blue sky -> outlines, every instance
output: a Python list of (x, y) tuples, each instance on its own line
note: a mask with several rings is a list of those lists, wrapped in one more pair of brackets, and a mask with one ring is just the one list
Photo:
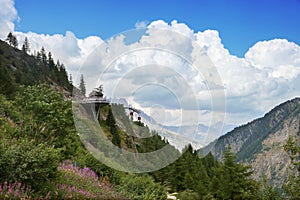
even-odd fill
[[(0, 0), (0, 38), (4, 40), (9, 32), (16, 34), (20, 48), (26, 36), (29, 40), (31, 53), (38, 51), (43, 47), (52, 53), (54, 59), (58, 59), (65, 64), (68, 74), (72, 74), (75, 85), (80, 82), (75, 79), (84, 73), (88, 93), (99, 84), (103, 84), (106, 97), (113, 97), (117, 87), (121, 93), (117, 96), (126, 99), (132, 105), (150, 114), (157, 111), (149, 105), (160, 105), (162, 109), (157, 113), (164, 113), (161, 116), (157, 115), (157, 121), (164, 121), (166, 125), (180, 125), (196, 124), (190, 119), (197, 119), (202, 125), (221, 128), (220, 123), (237, 126), (262, 116), (280, 103), (299, 96), (300, 92), (300, 28), (299, 24), (300, 14), (300, 0), (222, 0), (185, 0), (142, 1), (138, 0), (120, 1), (112, 0), (108, 1), (91, 0), (81, 1), (59, 0)], [(188, 118), (182, 119), (183, 115), (180, 110), (170, 104), (171, 93), (188, 105), (193, 99), (202, 106), (197, 108), (192, 106), (182, 110), (187, 113)], [(132, 29), (123, 41), (123, 36), (106, 41), (108, 38)], [(138, 25), (146, 22), (147, 30), (133, 30)], [(220, 132), (216, 130), (207, 141), (211, 140), (219, 136)], [(154, 86), (150, 89), (142, 84), (151, 81)], [(181, 75), (183, 79), (172, 75), (172, 71)], [(203, 52), (210, 59), (203, 60)], [(142, 49), (154, 46), (152, 51)], [(161, 89), (157, 90), (158, 83), (162, 85)], [(117, 84), (121, 79), (125, 84)], [(212, 87), (207, 87), (206, 83), (210, 83)], [(165, 51), (155, 49), (162, 47)], [(192, 60), (182, 60), (187, 57)], [(144, 65), (149, 66), (139, 70)], [(194, 92), (188, 92), (190, 87)], [(149, 90), (156, 92), (155, 96)], [(175, 52), (174, 56), (168, 52)], [(128, 73), (131, 76), (122, 76)], [(165, 93), (168, 87), (169, 93)], [(194, 66), (198, 67), (196, 72)]]
[(70, 29), (78, 38), (82, 38), (93, 35), (97, 35), (104, 39), (108, 38), (123, 31), (134, 28), (137, 21), (146, 21), (151, 22), (160, 19), (170, 23), (174, 19), (187, 25), (196, 32), (208, 29), (218, 30), (224, 46), (229, 50), (231, 54), (243, 57), (244, 53), (254, 44), (258, 41), (268, 40), (276, 38), (284, 38), (295, 43), (300, 44), (300, 28), (299, 24), (300, 14), (300, 0), (244, 0), (240, 1), (232, 0), (221, 1), (215, 0), (190, 0), (186, 1), (178, 0), (148, 1), (132, 0), (128, 1), (108, 0), (104, 1), (94, 0), (77, 1), (65, 0), (39, 1), (35, 0), (15, 0), (15, 6), (21, 20), (15, 24), (15, 30), (23, 32), (31, 31), (36, 33), (55, 34), (59, 33), (63, 34)]

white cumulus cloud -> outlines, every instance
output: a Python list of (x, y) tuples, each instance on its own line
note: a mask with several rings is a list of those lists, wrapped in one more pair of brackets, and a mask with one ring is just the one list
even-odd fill
[(14, 21), (19, 19), (18, 16), (17, 11), (14, 6), (14, 1), (12, 0), (0, 0), (0, 39), (5, 39), (9, 32), (13, 32), (14, 30)]
[[(169, 23), (162, 20), (150, 22), (142, 21), (136, 23), (136, 28), (146, 28), (146, 33), (141, 37), (137, 38), (135, 42), (126, 45), (126, 32), (107, 41), (103, 41), (99, 36), (92, 36), (85, 38), (77, 38), (73, 32), (68, 31), (64, 34), (56, 34), (52, 35), (46, 34), (15, 32), (20, 44), (28, 37), (32, 53), (39, 50), (44, 46), (47, 51), (51, 51), (54, 58), (64, 62), (69, 73), (76, 75), (83, 73), (86, 79), (88, 92), (102, 82), (106, 95), (111, 96), (119, 86), (119, 94), (126, 95), (131, 104), (148, 111), (152, 105), (165, 107), (168, 112), (169, 119), (174, 119), (175, 124), (180, 123), (181, 118), (178, 118), (178, 105), (194, 101), (200, 105), (201, 113), (205, 113), (205, 117), (200, 116), (200, 122), (207, 125), (222, 121), (224, 113), (219, 105), (226, 104), (226, 115), (225, 124), (240, 124), (259, 116), (268, 111), (277, 104), (300, 94), (300, 46), (285, 39), (276, 39), (258, 42), (251, 47), (242, 59), (233, 55), (223, 46), (218, 30), (207, 30), (196, 32), (183, 23), (179, 23), (175, 20)], [(4, 39), (9, 31), (14, 31), (14, 23), (18, 16), (12, 0), (0, 0), (0, 37)], [(199, 112), (193, 105), (188, 108), (189, 115), (184, 123), (188, 124)], [(221, 97), (223, 88), (226, 95), (226, 103), (214, 98)], [(157, 85), (147, 85), (147, 90), (142, 91), (143, 83), (153, 83)], [(167, 99), (173, 96), (177, 97), (169, 105)], [(170, 126), (172, 120), (167, 120)], [(217, 110), (212, 112), (213, 107)], [(130, 89), (132, 93), (127, 94)], [(215, 103), (212, 107), (211, 102)]]

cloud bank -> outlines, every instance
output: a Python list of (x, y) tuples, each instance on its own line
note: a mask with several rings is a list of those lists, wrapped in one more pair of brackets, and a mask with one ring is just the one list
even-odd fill
[[(131, 94), (127, 94), (130, 103), (146, 110), (159, 103), (166, 111), (170, 117), (166, 124), (175, 125), (180, 122), (182, 113), (178, 111), (178, 106), (197, 99), (195, 103), (200, 103), (200, 111), (193, 108), (187, 108), (189, 112), (200, 113), (200, 120), (202, 124), (216, 123), (220, 121), (210, 122), (212, 113), (211, 96), (214, 91), (224, 90), (226, 95), (226, 114), (225, 123), (238, 125), (260, 116), (276, 105), (300, 94), (300, 46), (285, 39), (274, 39), (266, 41), (260, 41), (253, 45), (242, 58), (232, 55), (224, 46), (217, 30), (208, 30), (196, 32), (183, 23), (179, 23), (175, 20), (169, 23), (161, 20), (149, 22), (137, 22), (135, 26), (139, 28), (145, 28), (145, 34), (129, 44), (126, 43), (126, 33), (117, 36), (105, 42), (98, 35), (80, 39), (71, 31), (67, 31), (64, 35), (58, 34), (51, 35), (45, 34), (15, 32), (21, 46), (25, 37), (28, 37), (32, 52), (40, 50), (43, 45), (47, 51), (51, 51), (55, 59), (59, 59), (66, 65), (67, 71), (75, 77), (80, 75), (78, 71), (83, 72), (88, 82), (88, 91), (103, 82), (106, 95), (111, 96), (117, 84), (120, 92), (126, 92), (130, 88), (135, 91), (134, 96), (129, 98)], [(0, 0), (0, 38), (4, 39), (9, 31), (14, 31), (14, 23), (18, 16), (12, 0)], [(220, 76), (221, 81), (216, 84), (215, 77), (211, 77), (212, 82), (208, 85), (205, 78), (213, 74), (208, 66), (199, 73), (192, 67), (205, 53), (208, 57)], [(178, 33), (173, 35), (161, 35), (161, 29)], [(145, 83), (156, 83), (152, 87), (147, 84), (147, 90), (143, 91), (139, 88)], [(180, 56), (168, 51), (159, 51), (167, 46), (175, 52), (180, 52)], [(144, 70), (139, 70), (134, 66), (142, 66)], [(174, 98), (178, 94), (182, 97), (178, 99)], [(221, 121), (224, 113), (219, 113)], [(157, 49), (144, 49), (149, 46)], [(186, 63), (188, 59), (192, 63)], [(188, 82), (185, 86), (182, 82)], [(168, 66), (164, 68), (158, 66)], [(121, 77), (123, 82), (119, 82)]]
[(14, 6), (14, 1), (10, 0), (0, 0), (0, 37), (1, 39), (5, 39), (7, 35), (10, 31), (14, 32), (14, 21), (19, 19), (18, 16), (17, 11)]

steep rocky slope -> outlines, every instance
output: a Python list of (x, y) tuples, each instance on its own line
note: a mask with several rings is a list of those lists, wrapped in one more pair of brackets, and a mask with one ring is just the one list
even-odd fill
[(245, 125), (236, 128), (207, 146), (203, 150), (204, 153), (211, 151), (217, 159), (221, 159), (222, 153), (229, 144), (232, 150), (237, 154), (237, 160), (240, 161), (251, 164), (254, 170), (254, 177), (259, 180), (265, 175), (273, 185), (280, 185), (284, 180), (287, 174), (290, 160), (287, 154), (284, 150), (283, 146), (289, 136), (293, 136), (299, 143), (300, 139), (300, 98), (296, 98), (281, 104), (273, 109), (263, 117), (255, 120)]

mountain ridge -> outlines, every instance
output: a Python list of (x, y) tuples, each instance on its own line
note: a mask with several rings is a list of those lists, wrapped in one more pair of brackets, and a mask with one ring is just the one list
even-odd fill
[(214, 155), (217, 160), (221, 160), (223, 151), (230, 145), (232, 151), (237, 154), (237, 161), (251, 164), (254, 170), (254, 178), (259, 179), (265, 174), (273, 185), (280, 185), (284, 180), (287, 175), (289, 169), (287, 167), (290, 160), (283, 147), (288, 137), (291, 136), (295, 137), (297, 141), (300, 141), (300, 97), (295, 98), (282, 103), (272, 109), (262, 117), (236, 128), (219, 138), (202, 149), (203, 154), (210, 152)]
[(68, 80), (68, 76), (65, 68), (63, 64), (58, 61), (55, 64), (50, 51), (47, 56), (47, 52), (43, 47), (40, 54), (40, 52), (30, 55), (28, 53), (13, 47), (0, 39), (0, 93), (10, 96), (20, 85), (35, 85), (44, 83), (48, 84), (65, 93), (71, 94), (73, 88), (72, 83)]

